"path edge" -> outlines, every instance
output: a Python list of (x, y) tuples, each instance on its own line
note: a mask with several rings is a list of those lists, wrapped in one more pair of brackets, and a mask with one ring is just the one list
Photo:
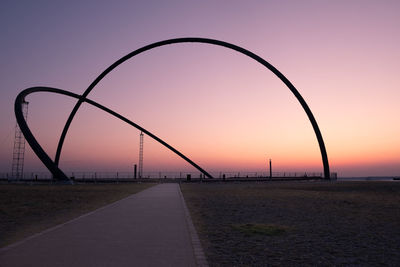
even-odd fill
[(205, 267), (209, 267), (206, 257), (196, 230), (192, 221), (191, 217), (181, 190), (180, 184), (178, 184), (179, 192), (186, 220), (186, 224), (187, 224), (194, 253), (195, 259), (197, 266)]
[(14, 243), (8, 245), (4, 247), (0, 248), (0, 254), (11, 249), (24, 243), (30, 240), (38, 237), (42, 235), (55, 230), (73, 222), (82, 218), (90, 215), (100, 211), (111, 206), (117, 205), (120, 201), (121, 202), (126, 199), (136, 195), (140, 193), (153, 187), (153, 186), (150, 187), (133, 194), (131, 194), (123, 198), (110, 203), (106, 205), (74, 218), (67, 221), (51, 227), (42, 231), (39, 232), (31, 235), (21, 240)]

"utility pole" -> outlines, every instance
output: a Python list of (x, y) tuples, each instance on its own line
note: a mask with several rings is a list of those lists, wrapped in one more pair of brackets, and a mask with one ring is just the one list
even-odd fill
[[(14, 179), (18, 180), (23, 178), (24, 161), (25, 143), (25, 138), (17, 122), (15, 128), (14, 145), (13, 150), (12, 171), (11, 178)], [(28, 106), (29, 102), (24, 101), (22, 104), (22, 110), (25, 121), (27, 120), (28, 112)]]
[(143, 150), (144, 136), (142, 131), (140, 134), (140, 141), (139, 158), (139, 178), (142, 178), (143, 172)]
[(269, 161), (269, 167), (270, 175), (270, 179), (272, 179), (272, 162), (270, 158)]

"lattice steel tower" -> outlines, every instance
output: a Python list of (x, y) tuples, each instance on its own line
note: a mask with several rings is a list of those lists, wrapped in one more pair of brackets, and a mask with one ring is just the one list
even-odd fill
[[(16, 123), (15, 130), (15, 134), (13, 151), (12, 170), (12, 179), (18, 179), (16, 180), (23, 178), (24, 161), (25, 145), (25, 139), (19, 127), (18, 123)], [(29, 102), (24, 101), (22, 105), (22, 110), (25, 121), (27, 120), (28, 110), (28, 106)]]
[(142, 178), (143, 172), (143, 150), (144, 136), (142, 131), (140, 134), (140, 142), (139, 159), (139, 178)]

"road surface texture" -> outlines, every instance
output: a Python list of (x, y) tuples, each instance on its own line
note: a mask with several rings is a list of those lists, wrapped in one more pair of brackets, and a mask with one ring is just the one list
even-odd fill
[(206, 261), (185, 204), (178, 184), (170, 183), (157, 185), (68, 222), (50, 229), (0, 250), (0, 265), (5, 267), (10, 266), (151, 266), (207, 266)]

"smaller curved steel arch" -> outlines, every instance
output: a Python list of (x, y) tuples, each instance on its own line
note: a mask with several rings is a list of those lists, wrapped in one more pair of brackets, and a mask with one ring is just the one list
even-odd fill
[(170, 39), (150, 44), (133, 51), (116, 61), (100, 74), (89, 86), (75, 105), (68, 118), (61, 134), (58, 144), (55, 157), (55, 164), (58, 165), (63, 145), (66, 135), (74, 117), (80, 106), (84, 101), (84, 100), (99, 82), (109, 73), (121, 64), (137, 55), (152, 49), (163, 46), (168, 45), (182, 43), (202, 43), (215, 45), (231, 49), (247, 56), (258, 62), (275, 74), (289, 89), (294, 95), (299, 102), (306, 113), (315, 133), (319, 146), (323, 164), (324, 172), (324, 177), (329, 180), (330, 176), (330, 169), (326, 150), (322, 135), (315, 118), (303, 97), (301, 95), (292, 83), (277, 69), (271, 64), (259, 56), (248, 50), (236, 45), (226, 42), (214, 39), (194, 37), (186, 37), (180, 38)]
[(61, 180), (70, 180), (54, 163), (40, 145), (30, 130), (22, 113), (22, 104), (26, 96), (32, 93), (39, 92), (50, 92), (69, 96), (81, 100), (98, 108), (112, 115), (136, 128), (163, 145), (182, 158), (206, 176), (204, 177), (213, 178), (209, 173), (173, 147), (161, 139), (144, 128), (121, 115), (94, 101), (68, 91), (49, 87), (32, 87), (22, 91), (17, 97), (15, 101), (14, 108), (17, 122), (21, 130), (32, 149), (54, 176)]

